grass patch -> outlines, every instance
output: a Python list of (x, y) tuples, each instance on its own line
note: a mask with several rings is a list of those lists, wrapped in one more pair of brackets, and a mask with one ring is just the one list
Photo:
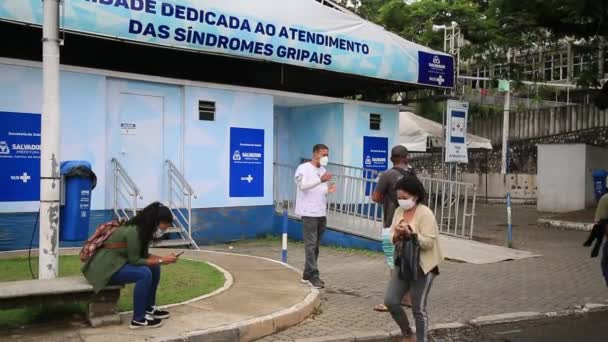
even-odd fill
[[(161, 267), (161, 279), (157, 295), (157, 305), (162, 305), (180, 302), (212, 292), (222, 286), (224, 282), (223, 273), (203, 262), (193, 261), (182, 259), (178, 263)], [(4, 310), (0, 310), (0, 328), (10, 328), (35, 323), (40, 323), (71, 318), (83, 319), (85, 311), (85, 303), (79, 304), (52, 305)], [(29, 269), (27, 257), (11, 259), (0, 259), (0, 282), (32, 279)], [(75, 255), (60, 256), (59, 265), (59, 276), (64, 277), (81, 275), (79, 258)], [(132, 305), (134, 284), (129, 284), (121, 292), (121, 296), (118, 305), (119, 311), (129, 311), (133, 309)], [(38, 258), (32, 257), (32, 268), (37, 277), (38, 263)]]

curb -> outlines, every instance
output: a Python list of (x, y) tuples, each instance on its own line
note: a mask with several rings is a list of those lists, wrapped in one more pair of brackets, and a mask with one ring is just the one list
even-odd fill
[[(479, 317), (466, 323), (462, 323), (456, 322), (432, 325), (429, 335), (434, 337), (450, 335), (455, 341), (462, 340), (456, 335), (469, 333), (474, 330), (481, 327), (511, 323), (524, 322), (568, 316), (581, 315), (598, 312), (608, 312), (608, 304), (603, 304), (590, 303), (578, 306), (572, 309), (559, 311), (542, 313), (536, 312), (518, 312)], [(401, 332), (398, 330), (390, 332), (381, 331), (359, 332), (355, 332), (348, 334), (320, 337), (300, 339), (293, 340), (296, 342), (329, 342), (333, 341), (346, 342), (390, 342), (394, 341), (401, 336)]]
[[(149, 340), (156, 342), (201, 342), (250, 341), (274, 334), (300, 323), (309, 317), (320, 304), (320, 291), (311, 287), (310, 291), (304, 300), (288, 308), (264, 316), (258, 317), (240, 322), (198, 331), (191, 331), (181, 335), (158, 338)], [(225, 277), (224, 286), (210, 294), (184, 302), (170, 305), (175, 306), (210, 297), (225, 291), (233, 286), (234, 278), (228, 271), (214, 264), (207, 262), (210, 266), (221, 271)], [(221, 254), (266, 260), (279, 264), (288, 269), (299, 274), (302, 272), (294, 267), (273, 259), (256, 256), (205, 250), (200, 250), (197, 252)], [(16, 256), (28, 250), (0, 252), (0, 258), (8, 258)], [(62, 248), (63, 253), (78, 252), (80, 248)], [(122, 317), (130, 312), (121, 312)]]
[(591, 223), (586, 223), (567, 221), (556, 220), (546, 219), (538, 219), (537, 222), (540, 227), (545, 228), (552, 228), (557, 229), (570, 230), (590, 232), (595, 224)]
[(207, 342), (240, 341), (250, 341), (264, 337), (281, 331), (298, 324), (303, 321), (311, 315), (315, 309), (320, 304), (319, 291), (311, 288), (311, 291), (303, 301), (289, 308), (264, 316), (237, 323), (204, 330), (187, 332), (184, 336), (163, 338), (152, 340), (156, 342)]
[[(321, 303), (320, 296), (320, 291), (311, 287), (309, 293), (304, 300), (288, 308), (264, 316), (258, 317), (240, 322), (198, 331), (191, 331), (186, 333), (181, 336), (168, 337), (153, 339), (154, 342), (205, 342), (252, 341), (270, 335), (274, 334), (300, 323), (312, 315), (314, 311)], [(263, 257), (225, 252), (206, 250), (202, 249), (201, 252), (253, 258), (264, 260), (279, 264), (301, 275), (301, 270), (279, 261)]]

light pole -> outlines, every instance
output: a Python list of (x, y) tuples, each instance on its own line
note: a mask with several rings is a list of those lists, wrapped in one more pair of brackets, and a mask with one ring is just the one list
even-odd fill
[[(505, 93), (504, 105), (503, 112), (503, 121), (502, 144), (501, 169), (501, 174), (506, 175), (507, 171), (507, 160), (508, 146), (508, 142), (510, 115), (510, 83)], [(511, 50), (509, 49), (506, 54), (507, 60), (507, 82), (510, 82), (510, 68)]]
[[(460, 55), (460, 47), (462, 42), (461, 37), (461, 31), (456, 22), (452, 22), (450, 26), (442, 25), (433, 25), (431, 30), (436, 31), (443, 30), (444, 36), (444, 51), (454, 56), (455, 60), (454, 67), (454, 84), (456, 88), (459, 77)], [(445, 128), (446, 124), (446, 118), (447, 104), (445, 101), (442, 110), (442, 139), (443, 139), (441, 160), (442, 158), (442, 177), (445, 177), (445, 154), (446, 136), (446, 132)], [(455, 95), (456, 93), (453, 88), (450, 94)], [(450, 176), (452, 169), (450, 165)], [(451, 176), (449, 178), (451, 181)], [(447, 94), (446, 90), (445, 94)]]
[(41, 125), (41, 146), (40, 173), (41, 177), (40, 208), (39, 265), (39, 279), (52, 279), (58, 277), (59, 225), (60, 193), (59, 153), (60, 141), (59, 67), (60, 59), (59, 20), (59, 12), (60, 0), (43, 0), (44, 11), (43, 20), (43, 37), (42, 41), (43, 47), (43, 80), (42, 84), (43, 94)]

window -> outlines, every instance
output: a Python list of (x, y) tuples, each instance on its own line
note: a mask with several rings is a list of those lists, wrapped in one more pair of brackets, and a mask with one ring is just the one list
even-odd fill
[(379, 114), (370, 113), (370, 130), (380, 130), (381, 128), (381, 115)]
[(544, 70), (545, 74), (545, 80), (548, 81), (552, 80), (552, 57), (550, 56), (548, 56), (546, 61), (545, 62), (545, 66)]
[(216, 107), (215, 102), (207, 101), (199, 101), (199, 120), (204, 121), (215, 121), (215, 117)]

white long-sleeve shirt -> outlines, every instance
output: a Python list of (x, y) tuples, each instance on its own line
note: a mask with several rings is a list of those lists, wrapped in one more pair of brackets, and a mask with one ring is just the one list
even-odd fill
[(315, 167), (312, 163), (308, 162), (299, 166), (296, 170), (294, 178), (297, 188), (295, 211), (296, 216), (304, 217), (326, 217), (327, 205), (328, 184), (321, 181), (321, 176), (327, 172), (324, 167)]

